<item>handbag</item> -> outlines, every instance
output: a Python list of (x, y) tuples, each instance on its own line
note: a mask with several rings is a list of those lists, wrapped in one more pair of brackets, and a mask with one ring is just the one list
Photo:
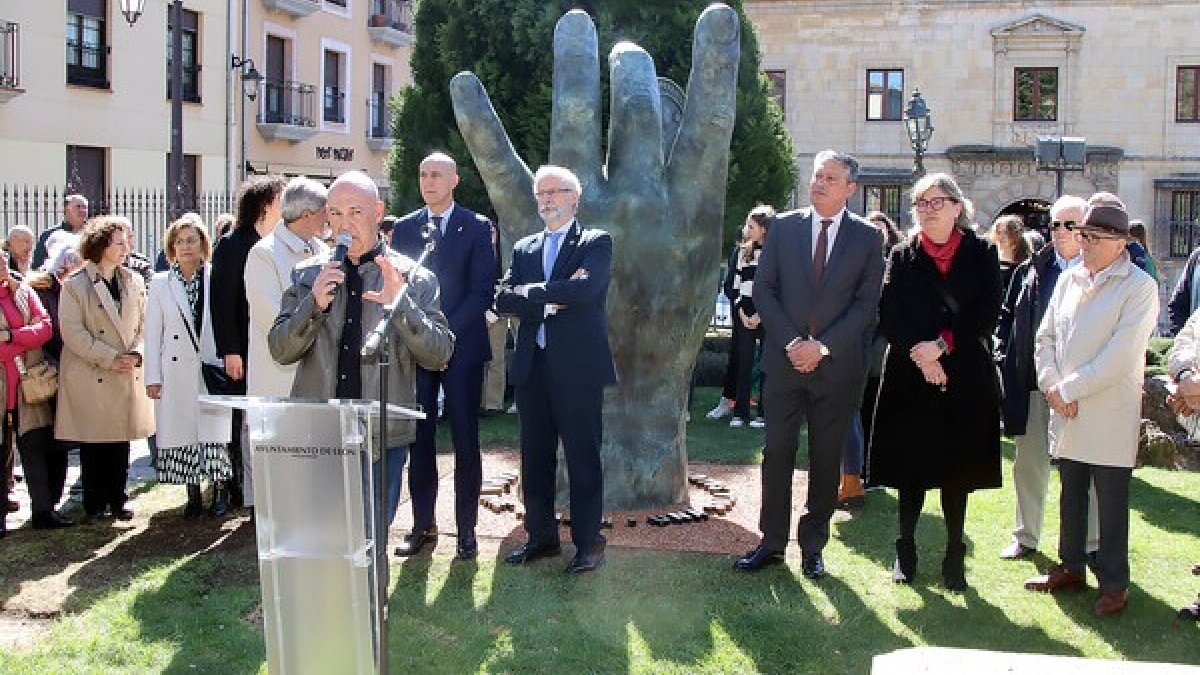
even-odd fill
[(20, 376), (19, 388), (22, 396), (26, 403), (31, 405), (45, 402), (54, 397), (58, 387), (58, 371), (54, 365), (46, 361), (40, 362), (31, 367), (27, 368), (22, 357), (17, 356), (14, 360)]
[[(245, 395), (247, 391), (246, 380), (235, 380), (227, 374), (222, 365), (201, 362), (201, 373), (206, 389), (210, 395)], [(198, 342), (185, 315), (180, 310), (180, 315), (186, 330), (195, 350), (200, 353)]]

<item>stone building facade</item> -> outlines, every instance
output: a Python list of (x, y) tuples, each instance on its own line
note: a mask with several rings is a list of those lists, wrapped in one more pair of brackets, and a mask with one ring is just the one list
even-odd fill
[(926, 170), (954, 173), (976, 205), (978, 222), (986, 227), (1000, 214), (1018, 213), (1035, 225), (1046, 222), (1046, 210), (1056, 197), (1055, 174), (1038, 170), (1032, 149), (1038, 135), (1086, 137), (1087, 161), (1084, 172), (1064, 174), (1064, 192), (1086, 196), (1101, 190), (1116, 192), (1127, 204), (1132, 216), (1146, 222), (1152, 250), (1160, 266), (1165, 297), (1187, 255), (1200, 241), (1200, 46), (1192, 26), (1200, 25), (1200, 3), (1193, 0), (1062, 0), (1052, 1), (976, 0), (748, 0), (745, 8), (759, 35), (763, 67), (775, 85), (795, 145), (801, 176), (794, 200), (805, 204), (812, 155), (828, 146), (856, 154), (864, 166), (863, 188), (855, 199), (855, 210), (881, 209), (902, 217), (914, 158), (900, 114), (913, 90), (919, 89), (931, 109), (935, 128), (925, 160)]

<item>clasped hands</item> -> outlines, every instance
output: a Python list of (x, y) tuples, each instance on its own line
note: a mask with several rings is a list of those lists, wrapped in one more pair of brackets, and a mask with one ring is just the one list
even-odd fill
[(758, 313), (748, 316), (740, 307), (737, 311), (742, 324), (749, 330), (756, 330), (761, 324), (761, 319)]
[(1181, 379), (1175, 392), (1168, 396), (1167, 403), (1176, 414), (1184, 416), (1194, 415), (1200, 413), (1200, 374), (1193, 372)]
[[(383, 280), (383, 288), (377, 291), (367, 291), (362, 294), (362, 299), (387, 306), (393, 302), (402, 290), (406, 282), (406, 278), (385, 255), (377, 255), (373, 261), (379, 266)], [(330, 306), (337, 289), (345, 281), (345, 273), (342, 268), (342, 264), (331, 260), (324, 265), (313, 282), (312, 293), (316, 307), (323, 312)]]
[(1046, 392), (1047, 401), (1052, 410), (1068, 419), (1074, 419), (1078, 414), (1078, 401), (1067, 403), (1061, 393), (1059, 386), (1057, 385)]
[(920, 370), (927, 383), (940, 388), (944, 391), (948, 381), (947, 375), (939, 359), (944, 353), (936, 341), (925, 341), (915, 344), (910, 350), (909, 355), (913, 362)]
[(794, 369), (803, 374), (811, 373), (816, 369), (823, 357), (820, 341), (811, 338), (802, 340), (798, 339), (789, 344), (786, 350), (788, 358)]

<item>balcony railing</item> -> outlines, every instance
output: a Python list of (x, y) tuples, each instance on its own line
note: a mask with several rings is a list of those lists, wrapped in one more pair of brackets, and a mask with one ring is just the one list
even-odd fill
[(269, 10), (275, 10), (289, 15), (294, 18), (300, 18), (308, 16), (319, 10), (321, 6), (321, 0), (263, 0), (264, 6)]
[(346, 119), (345, 112), (345, 92), (340, 88), (333, 86), (325, 86), (323, 90), (323, 109), (322, 118), (324, 122), (341, 123), (345, 123)]
[(107, 68), (108, 47), (104, 45), (83, 44), (69, 38), (66, 43), (67, 83), (72, 84), (106, 89), (110, 87)]
[(391, 115), (388, 104), (388, 99), (385, 92), (375, 92), (367, 100), (368, 113), (367, 118), (368, 124), (366, 129), (367, 145), (371, 150), (384, 152), (390, 150), (394, 142), (391, 132)]
[[(183, 87), (182, 92), (183, 100), (194, 103), (200, 103), (201, 99), (199, 87), (200, 75), (202, 69), (202, 65), (185, 63), (182, 68), (182, 75)], [(168, 57), (167, 64), (167, 97), (172, 98), (171, 61)]]
[(306, 139), (317, 133), (317, 125), (315, 115), (317, 90), (314, 85), (288, 81), (264, 81), (261, 86), (260, 103), (257, 121), (260, 130), (264, 136), (270, 140), (285, 140), (296, 142)]
[(20, 88), (20, 25), (14, 22), (0, 21), (0, 87), (16, 89)]
[(396, 47), (410, 45), (414, 39), (413, 18), (413, 2), (409, 0), (371, 0), (368, 21), (369, 32), (374, 40)]

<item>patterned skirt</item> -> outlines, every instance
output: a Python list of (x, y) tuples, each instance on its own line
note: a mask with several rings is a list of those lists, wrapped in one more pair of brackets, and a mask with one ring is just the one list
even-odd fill
[(198, 444), (169, 448), (159, 448), (158, 454), (157, 473), (159, 482), (175, 484), (200, 483), (202, 478), (212, 481), (228, 480), (232, 478), (232, 467), (227, 443), (202, 443)]

